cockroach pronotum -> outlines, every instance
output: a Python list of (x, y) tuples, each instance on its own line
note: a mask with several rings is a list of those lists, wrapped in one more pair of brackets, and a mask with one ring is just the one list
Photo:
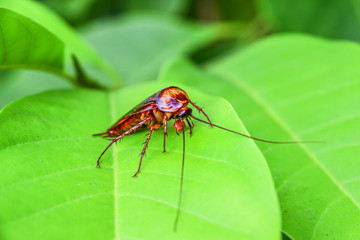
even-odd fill
[[(150, 129), (148, 134), (141, 154), (138, 168), (133, 177), (136, 177), (140, 171), (142, 161), (153, 131), (159, 129), (164, 125), (164, 133), (163, 152), (166, 152), (165, 145), (168, 127), (168, 121), (173, 119), (175, 120), (174, 127), (177, 133), (182, 130), (183, 136), (183, 150), (181, 174), (180, 187), (177, 211), (174, 224), (174, 231), (176, 231), (179, 217), (182, 198), (184, 168), (185, 156), (185, 128), (187, 123), (191, 136), (194, 126), (192, 119), (210, 125), (208, 126), (219, 128), (254, 140), (268, 143), (281, 144), (306, 143), (315, 142), (317, 141), (302, 141), (282, 142), (266, 140), (250, 136), (213, 124), (205, 112), (201, 108), (191, 101), (185, 91), (177, 87), (172, 86), (163, 89), (149, 97), (131, 110), (121, 118), (110, 128), (106, 131), (101, 133), (95, 134), (92, 136), (99, 136), (110, 137), (111, 142), (100, 155), (97, 161), (97, 167), (100, 167), (100, 159), (109, 148), (113, 144), (127, 135), (136, 131), (137, 129), (146, 127)], [(208, 121), (205, 121), (195, 117), (192, 113), (192, 109), (187, 106), (189, 103), (205, 116)]]

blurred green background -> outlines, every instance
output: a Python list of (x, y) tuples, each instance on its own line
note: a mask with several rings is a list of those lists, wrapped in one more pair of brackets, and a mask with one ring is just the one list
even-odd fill
[[(286, 0), (201, 0), (197, 1), (183, 0), (151, 0), (147, 1), (133, 0), (124, 1), (108, 0), (101, 1), (91, 0), (44, 0), (39, 2), (62, 18), (66, 22), (60, 21), (78, 31), (112, 69), (112, 80), (107, 76), (99, 76), (89, 68), (86, 73), (100, 82), (114, 81), (118, 84), (110, 84), (111, 87), (123, 86), (143, 81), (156, 79), (162, 67), (169, 59), (185, 55), (198, 65), (205, 65), (237, 49), (242, 48), (263, 37), (277, 33), (296, 32), (306, 33), (327, 38), (352, 40), (356, 42), (360, 40), (360, 1), (320, 0), (290, 1)], [(6, 66), (2, 66), (0, 86), (0, 108), (20, 97), (49, 89), (62, 88), (70, 88), (74, 86), (57, 75), (31, 70), (27, 66), (15, 67), (16, 71), (10, 70)], [(10, 1), (2, 0), (5, 8)], [(58, 31), (50, 26), (54, 32)], [(29, 11), (28, 16), (32, 17)]]

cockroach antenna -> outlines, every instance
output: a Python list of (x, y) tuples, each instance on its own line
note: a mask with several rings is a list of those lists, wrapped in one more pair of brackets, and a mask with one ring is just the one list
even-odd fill
[(262, 139), (254, 137), (238, 132), (222, 127), (205, 121), (195, 117), (192, 114), (190, 117), (198, 121), (220, 129), (228, 131), (242, 136), (248, 138), (258, 141), (274, 144), (290, 144), (309, 143), (326, 143), (323, 141), (283, 141), (274, 141)]

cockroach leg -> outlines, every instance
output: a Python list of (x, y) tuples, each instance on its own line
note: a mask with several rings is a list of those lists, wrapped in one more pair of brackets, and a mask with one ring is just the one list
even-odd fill
[(151, 116), (141, 121), (133, 127), (128, 130), (122, 134), (112, 140), (110, 144), (106, 147), (104, 151), (102, 152), (97, 161), (97, 167), (101, 167), (100, 166), (99, 162), (101, 158), (104, 154), (109, 148), (112, 144), (123, 138), (124, 136), (128, 135), (132, 132), (136, 130), (136, 129), (140, 127), (148, 121), (153, 119), (153, 117)]
[(163, 148), (163, 153), (167, 152), (166, 151), (166, 146), (165, 148), (166, 142), (167, 130), (167, 126), (168, 118), (165, 114), (164, 118), (163, 123), (164, 121), (164, 141), (163, 146), (164, 150)]
[(188, 101), (198, 110), (203, 113), (203, 114), (207, 119), (209, 123), (210, 126), (213, 127), (213, 125), (210, 120), (206, 113), (201, 109), (203, 108), (201, 108), (194, 103), (190, 100)]
[(148, 146), (148, 144), (150, 140), (152, 133), (154, 130), (159, 128), (159, 125), (161, 126), (162, 124), (158, 124), (160, 123), (156, 124), (152, 126), (151, 127), (146, 140), (144, 144), (144, 147), (141, 153), (141, 156), (137, 172), (132, 176), (135, 177), (139, 174), (141, 168), (142, 160), (146, 152), (146, 150)]
[(192, 127), (193, 129), (195, 125), (194, 124), (191, 118), (189, 116), (188, 120), (189, 118), (192, 125)]
[(192, 136), (192, 131), (193, 127), (187, 117), (186, 120), (190, 130), (190, 136)]

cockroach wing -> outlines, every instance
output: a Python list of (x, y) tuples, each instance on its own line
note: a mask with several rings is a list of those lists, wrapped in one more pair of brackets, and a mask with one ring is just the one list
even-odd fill
[(140, 121), (141, 113), (157, 108), (156, 101), (159, 91), (146, 99), (142, 102), (133, 108), (127, 113), (122, 117), (112, 126), (106, 131), (101, 133), (95, 134), (93, 135), (96, 136), (107, 136), (112, 137), (117, 136), (122, 133), (129, 129), (134, 125), (135, 125)]
[[(128, 123), (126, 125), (132, 126), (131, 122), (133, 122), (133, 119), (136, 119), (136, 115), (137, 115), (143, 112), (157, 108), (156, 104), (150, 104), (146, 106), (143, 106), (140, 111), (135, 112), (131, 113), (133, 114), (127, 114), (118, 120), (109, 130), (114, 128), (118, 128), (121, 125), (126, 123)], [(128, 121), (130, 120), (131, 120), (130, 122)], [(136, 110), (135, 108), (134, 111)]]
[(156, 101), (157, 97), (160, 92), (160, 91), (152, 95), (139, 104), (137, 105), (133, 108), (127, 113), (118, 120), (110, 129), (117, 127), (123, 123), (131, 117), (140, 113), (145, 112), (149, 110), (155, 109), (157, 107), (156, 105)]

